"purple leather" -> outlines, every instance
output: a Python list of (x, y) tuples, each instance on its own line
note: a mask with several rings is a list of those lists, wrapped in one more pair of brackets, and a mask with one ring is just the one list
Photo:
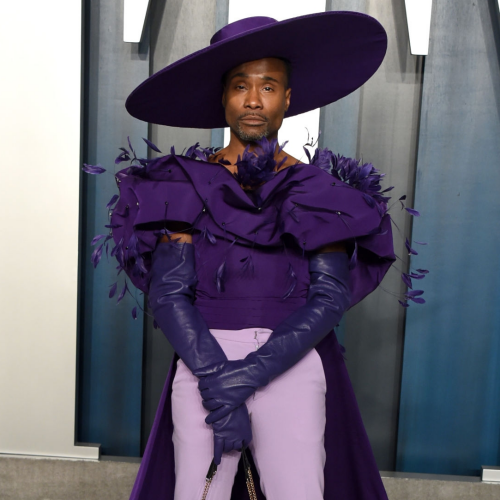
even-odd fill
[(211, 411), (205, 421), (209, 424), (227, 415), (231, 410), (240, 406), (259, 388), (265, 386), (273, 379), (293, 366), (325, 337), (338, 324), (350, 302), (349, 258), (344, 252), (317, 253), (309, 258), (309, 269), (311, 280), (306, 304), (300, 307), (276, 327), (264, 345), (241, 360), (222, 361), (194, 370), (194, 375), (200, 377), (199, 385), (205, 408)]
[[(196, 283), (196, 275), (194, 265), (194, 247), (189, 243), (161, 242), (154, 252), (150, 274), (150, 304), (155, 319), (176, 352), (191, 371), (210, 365), (218, 361), (225, 361), (227, 357), (217, 341), (210, 332), (196, 307), (192, 305)], [(222, 452), (228, 452), (246, 446), (251, 442), (252, 434), (246, 405), (242, 404), (212, 422), (214, 434), (214, 462), (220, 464)]]

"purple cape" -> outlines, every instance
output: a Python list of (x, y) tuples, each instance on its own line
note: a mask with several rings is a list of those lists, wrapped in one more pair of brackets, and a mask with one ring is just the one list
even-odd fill
[[(326, 169), (317, 153), (311, 164), (299, 164), (280, 171), (250, 196), (224, 166), (188, 157), (171, 154), (148, 163), (142, 167), (130, 167), (119, 172), (116, 176), (120, 191), (120, 198), (113, 211), (111, 226), (116, 245), (112, 253), (135, 285), (147, 294), (151, 255), (167, 220), (188, 222), (196, 229), (195, 248), (203, 243), (216, 256), (232, 247), (241, 249), (259, 247), (261, 253), (278, 251), (286, 243), (294, 247), (297, 282), (287, 293), (297, 307), (305, 301), (307, 270), (307, 253), (329, 243), (346, 240), (351, 242), (352, 306), (376, 288), (395, 259), (393, 249), (390, 219), (380, 195), (370, 194), (345, 183)], [(388, 499), (386, 495), (362, 421), (339, 344), (333, 330), (316, 348), (322, 360), (327, 383), (325, 444), (327, 457), (325, 469), (325, 499), (360, 500)], [(132, 500), (173, 500), (175, 481), (172, 435), (171, 394), (177, 355), (167, 377), (151, 433), (131, 496)], [(251, 318), (237, 326), (224, 323), (225, 314), (217, 318), (206, 316), (208, 328), (244, 328), (249, 325), (272, 328), (289, 313), (284, 309), (284, 317), (271, 316), (277, 308), (265, 302), (258, 321)], [(206, 297), (216, 302), (224, 283), (204, 278), (200, 272), (200, 285)], [(247, 500), (244, 477), (239, 472), (233, 490), (232, 500)], [(211, 264), (213, 269), (220, 268), (217, 260)], [(259, 482), (257, 471), (253, 470), (257, 487)], [(264, 498), (259, 488), (258, 499)]]

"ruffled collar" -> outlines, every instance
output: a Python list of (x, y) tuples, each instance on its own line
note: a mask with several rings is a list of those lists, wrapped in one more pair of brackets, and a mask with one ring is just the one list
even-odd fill
[[(385, 175), (375, 168), (372, 163), (364, 163), (360, 160), (337, 155), (327, 148), (315, 148), (313, 156), (306, 146), (313, 148), (311, 143), (303, 147), (309, 163), (296, 163), (286, 168), (292, 168), (298, 165), (312, 165), (318, 167), (345, 183), (367, 195), (367, 201), (371, 206), (374, 201), (384, 206), (391, 198), (382, 195), (394, 188), (390, 187), (382, 191), (380, 183)], [(236, 161), (237, 173), (229, 172), (246, 191), (255, 191), (265, 183), (273, 179), (278, 173), (284, 171), (281, 168), (286, 161), (287, 157), (278, 162), (275, 158), (283, 149), (287, 142), (278, 147), (277, 139), (269, 140), (265, 137), (257, 142), (257, 147), (251, 152), (248, 145), (241, 156)], [(202, 148), (198, 143), (188, 149), (184, 156), (210, 163), (209, 158), (218, 152), (221, 148)], [(230, 163), (222, 159), (217, 162), (224, 166)]]

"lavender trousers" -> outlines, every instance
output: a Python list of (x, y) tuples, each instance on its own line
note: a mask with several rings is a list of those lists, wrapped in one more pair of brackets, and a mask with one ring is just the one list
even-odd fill
[[(253, 436), (250, 448), (261, 482), (261, 489), (268, 500), (323, 500), (324, 484), (324, 469), (326, 458), (324, 439), (326, 420), (325, 398), (326, 390), (326, 381), (322, 363), (317, 351), (313, 349), (295, 365), (265, 387), (259, 389), (246, 402), (250, 417)], [(179, 358), (172, 389), (173, 436), (176, 480), (174, 500), (201, 500), (207, 471), (213, 457), (213, 436), (212, 427), (203, 421), (209, 412), (203, 408), (197, 379)], [(229, 360), (241, 359), (267, 341), (272, 330), (265, 328), (248, 328), (239, 330), (210, 330), (219, 343)], [(224, 454), (206, 500), (229, 500), (241, 453), (233, 451)]]

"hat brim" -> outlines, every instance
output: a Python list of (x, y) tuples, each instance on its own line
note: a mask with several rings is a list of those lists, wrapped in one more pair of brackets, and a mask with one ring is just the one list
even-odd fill
[(381, 24), (370, 16), (356, 12), (331, 11), (294, 18), (257, 28), (218, 42), (185, 57), (159, 71), (146, 80), (131, 93), (126, 102), (126, 108), (131, 115), (146, 122), (178, 127), (203, 128), (218, 128), (227, 126), (222, 102), (222, 75), (227, 71), (245, 62), (268, 57), (281, 57), (291, 61), (292, 71), (290, 82), (292, 93), (291, 104), (284, 117), (297, 115), (339, 100), (363, 85), (376, 71), (384, 58), (387, 47), (387, 35)]

